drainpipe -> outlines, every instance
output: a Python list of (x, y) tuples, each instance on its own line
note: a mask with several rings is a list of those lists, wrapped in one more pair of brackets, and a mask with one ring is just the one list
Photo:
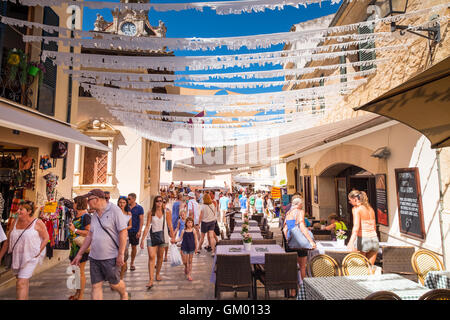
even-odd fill
[(441, 149), (436, 149), (436, 154), (437, 170), (438, 174), (439, 192), (439, 221), (441, 237), (442, 252), (443, 256), (444, 269), (446, 269), (446, 258), (445, 243), (444, 239), (445, 235), (444, 234), (443, 219), (442, 217), (444, 209), (443, 192), (441, 174), (440, 159), (440, 155)]

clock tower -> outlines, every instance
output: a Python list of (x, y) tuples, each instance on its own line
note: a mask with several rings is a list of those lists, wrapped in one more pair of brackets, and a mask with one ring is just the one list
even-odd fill
[[(134, 10), (126, 6), (121, 10), (115, 8), (112, 12), (113, 18), (113, 22), (108, 22), (99, 14), (97, 14), (97, 19), (94, 24), (94, 31), (137, 37), (165, 37), (166, 33), (166, 28), (163, 22), (159, 20), (159, 25), (155, 27), (150, 24), (148, 17), (148, 10)], [(146, 3), (150, 0), (121, 0), (122, 3)]]

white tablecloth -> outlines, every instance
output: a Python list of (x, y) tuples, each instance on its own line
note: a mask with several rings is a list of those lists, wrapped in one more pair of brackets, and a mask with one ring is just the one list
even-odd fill
[[(257, 226), (249, 226), (248, 228), (249, 232), (259, 232), (262, 230)], [(233, 232), (241, 232), (242, 230), (242, 226), (237, 226), (235, 227)]]
[[(243, 238), (241, 234), (237, 232), (235, 232), (230, 235), (230, 240), (242, 240)], [(251, 235), (252, 239), (259, 239), (257, 240), (263, 239), (263, 236), (259, 233), (250, 232), (250, 237)]]

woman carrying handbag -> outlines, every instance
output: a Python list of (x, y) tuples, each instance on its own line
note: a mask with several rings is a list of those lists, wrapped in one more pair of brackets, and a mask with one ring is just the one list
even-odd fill
[(140, 242), (141, 249), (144, 249), (144, 242), (146, 240), (149, 259), (148, 265), (149, 273), (149, 282), (146, 286), (147, 290), (149, 290), (153, 287), (155, 267), (155, 260), (156, 262), (156, 280), (161, 281), (160, 271), (162, 266), (165, 248), (169, 246), (169, 240), (173, 243), (175, 243), (175, 235), (173, 230), (171, 212), (164, 209), (163, 200), (162, 196), (156, 196), (154, 199), (152, 208), (148, 215), (146, 226)]
[(12, 262), (11, 267), (13, 272), (16, 277), (16, 296), (17, 300), (28, 300), (29, 296), (29, 281), (37, 265), (42, 261), (45, 256), (45, 248), (49, 240), (49, 236), (46, 227), (42, 221), (34, 217), (34, 204), (30, 201), (24, 201), (19, 204), (18, 216), (12, 229), (9, 233), (7, 239), (0, 252), (0, 261), (9, 248), (8, 253), (12, 253)]
[(283, 231), (288, 243), (289, 250), (285, 251), (297, 251), (298, 259), (298, 263), (300, 267), (301, 275), (302, 279), (306, 277), (306, 269), (308, 250), (315, 249), (316, 245), (313, 235), (307, 228), (305, 224), (305, 214), (303, 208), (303, 200), (299, 197), (293, 199), (291, 209), (286, 214)]

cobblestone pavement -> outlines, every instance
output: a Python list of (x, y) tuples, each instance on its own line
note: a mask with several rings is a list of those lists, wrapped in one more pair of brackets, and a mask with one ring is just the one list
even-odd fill
[[(171, 267), (169, 262), (164, 262), (161, 271), (162, 281), (155, 281), (152, 289), (148, 292), (145, 286), (148, 282), (148, 263), (147, 250), (139, 250), (135, 261), (136, 271), (126, 271), (124, 279), (133, 300), (214, 300), (214, 284), (210, 282), (213, 260), (210, 253), (204, 250), (193, 258), (193, 281), (186, 280), (184, 274), (184, 266)], [(29, 299), (34, 300), (67, 300), (69, 296), (73, 294), (74, 290), (67, 289), (66, 282), (68, 276), (65, 271), (69, 265), (68, 259), (52, 268), (32, 277), (30, 281)], [(0, 300), (15, 300), (15, 285), (5, 289), (0, 290)], [(109, 287), (105, 282), (104, 289), (104, 299), (119, 300), (118, 293), (111, 291)], [(89, 261), (86, 266), (87, 279), (85, 293), (85, 299), (91, 299), (91, 288), (89, 266)], [(246, 293), (240, 293), (236, 296), (232, 293), (222, 293), (222, 299), (248, 299)], [(270, 225), (278, 244), (280, 244), (280, 231), (277, 220)], [(271, 299), (284, 299), (283, 291), (275, 291), (270, 294)], [(259, 283), (258, 299), (264, 298), (264, 289)]]

